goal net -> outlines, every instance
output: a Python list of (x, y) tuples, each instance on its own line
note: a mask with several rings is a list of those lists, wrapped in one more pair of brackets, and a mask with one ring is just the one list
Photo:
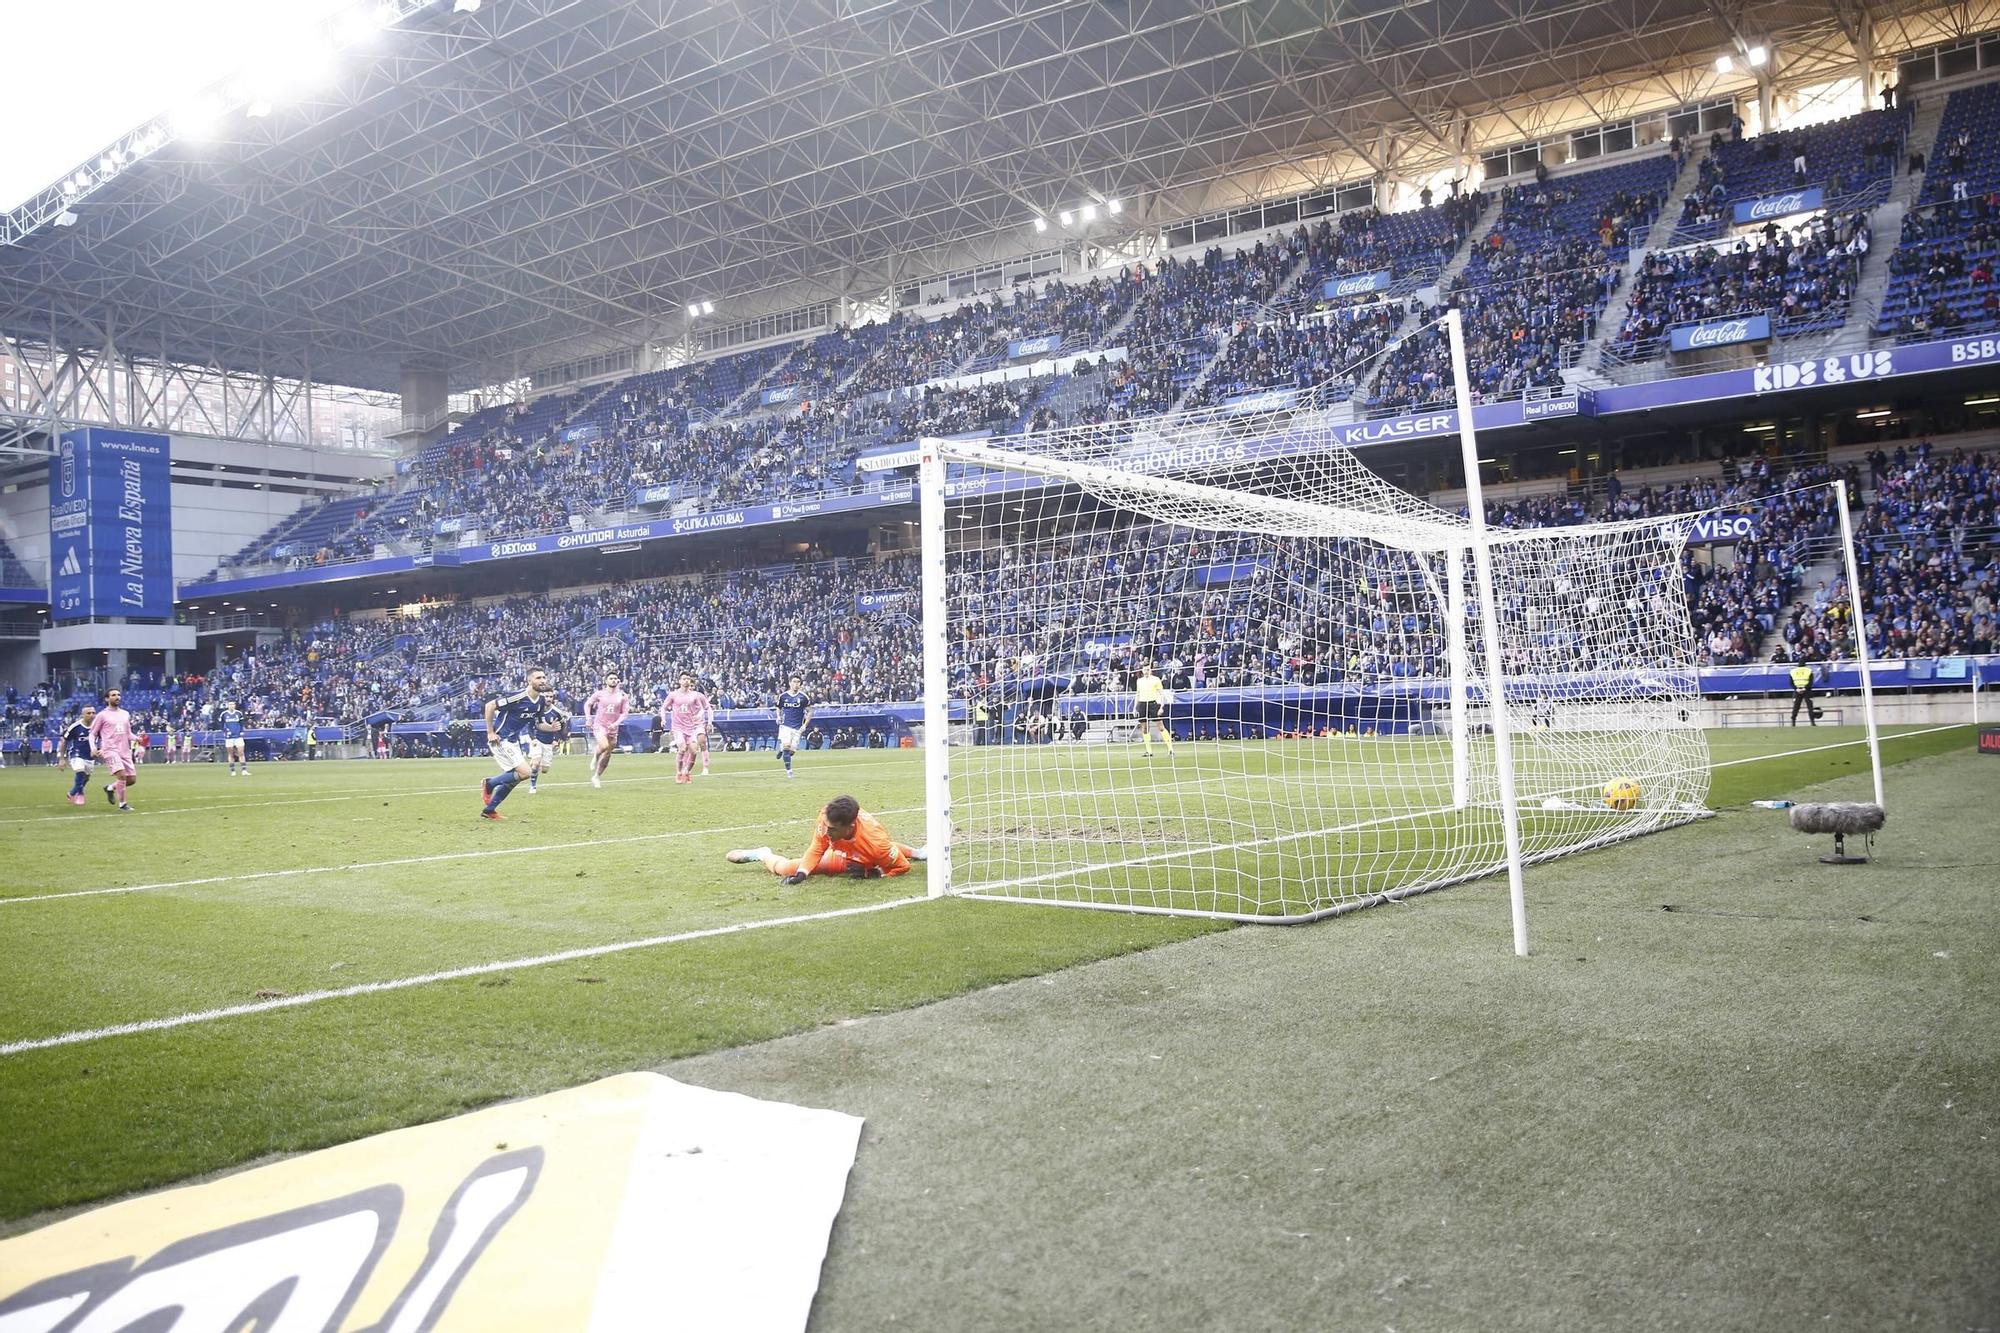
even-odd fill
[[(1310, 919), (1492, 873), (1509, 866), (1505, 821), (1511, 804), (1518, 821), (1519, 865), (1647, 832), (1703, 814), (1708, 754), (1694, 717), (1694, 642), (1680, 576), (1686, 519), (1489, 532), (1493, 606), (1478, 597), (1472, 524), (1389, 485), (1336, 440), (1337, 409), (1307, 401), (1278, 412), (1189, 416), (1028, 436), (1014, 446), (927, 440), (925, 592), (933, 717), (949, 711), (948, 746), (932, 745), (934, 841), (948, 837), (948, 891), (997, 899), (1277, 921)], [(1505, 717), (1496, 717), (1485, 618), (1497, 628)], [(1500, 727), (1506, 727), (1512, 764), (1500, 763)]]

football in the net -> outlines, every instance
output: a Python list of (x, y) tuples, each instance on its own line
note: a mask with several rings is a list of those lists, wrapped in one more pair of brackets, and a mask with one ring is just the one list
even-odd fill
[(1606, 806), (1616, 811), (1628, 811), (1637, 807), (1641, 797), (1641, 789), (1638, 783), (1630, 778), (1617, 778), (1606, 783), (1602, 789), (1602, 797)]

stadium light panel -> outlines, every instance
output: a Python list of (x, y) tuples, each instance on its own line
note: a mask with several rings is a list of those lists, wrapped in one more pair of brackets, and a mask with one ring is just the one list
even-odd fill
[(1074, 216), (1072, 212), (1065, 210), (1059, 214), (1059, 222), (1062, 227), (1067, 228), (1073, 224), (1074, 220)]
[(1097, 210), (1095, 204), (1087, 204), (1082, 207), (1081, 214), (1082, 220), (1086, 223), (1094, 222), (1097, 218)]
[(697, 317), (701, 314), (699, 303), (690, 303), (686, 308), (687, 315), (691, 318)]
[(1720, 74), (1727, 74), (1732, 71), (1734, 63), (1732, 57), (1725, 53), (1717, 57), (1715, 61), (1716, 71)]
[(204, 98), (182, 109), (174, 114), (172, 121), (176, 133), (182, 137), (192, 139), (203, 139), (213, 132), (219, 113), (219, 105), (211, 98)]
[(460, 14), (469, 14), (478, 12), (481, 7), (482, 0), (453, 0), (453, 12)]
[(702, 304), (702, 313), (705, 315), (711, 315), (715, 313), (715, 307), (714, 302), (705, 300)]
[(1762, 68), (1768, 63), (1769, 55), (1768, 49), (1761, 44), (1750, 47), (1746, 54), (1749, 65), (1755, 68)]
[(1038, 233), (1045, 233), (1048, 229), (1048, 224), (1045, 218), (1036, 217), (1033, 222), (1034, 230)]
[(1107, 206), (1108, 212), (1113, 215), (1122, 213), (1122, 201), (1118, 198), (1114, 197), (1108, 201)]

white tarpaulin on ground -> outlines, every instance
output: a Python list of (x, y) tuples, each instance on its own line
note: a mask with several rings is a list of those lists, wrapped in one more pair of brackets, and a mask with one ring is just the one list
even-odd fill
[(217, 1333), (250, 1325), (270, 1333), (347, 1329), (467, 1331), (676, 1329), (750, 1332), (804, 1329), (863, 1123), (855, 1117), (692, 1087), (655, 1074), (637, 1073), (306, 1154), (210, 1182), (110, 1204), (0, 1244), (0, 1333), (106, 1333), (138, 1324), (161, 1333)]

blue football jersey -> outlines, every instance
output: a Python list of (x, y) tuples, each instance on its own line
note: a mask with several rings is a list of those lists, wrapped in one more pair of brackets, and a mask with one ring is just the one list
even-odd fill
[(541, 697), (529, 689), (498, 699), (491, 729), (495, 740), (523, 743), (531, 739), (541, 714), (542, 704)]
[(780, 695), (778, 701), (779, 724), (785, 727), (796, 729), (803, 727), (806, 713), (810, 706), (810, 698), (804, 693), (787, 692)]

